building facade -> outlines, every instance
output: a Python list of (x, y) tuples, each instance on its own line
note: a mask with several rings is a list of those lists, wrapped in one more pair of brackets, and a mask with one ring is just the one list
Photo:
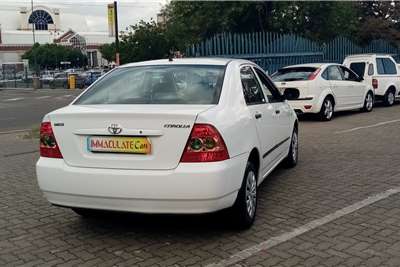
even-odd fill
[(65, 25), (68, 20), (67, 18), (64, 19), (59, 9), (39, 5), (33, 8), (21, 7), (15, 15), (19, 18), (12, 20), (11, 28), (9, 24), (7, 29), (1, 29), (2, 20), (0, 16), (0, 64), (8, 63), (21, 62), (22, 55), (31, 48), (34, 42), (41, 44), (52, 43), (56, 43), (62, 45), (81, 49), (88, 57), (89, 66), (94, 67), (103, 66), (109, 63), (102, 58), (99, 49), (102, 44), (114, 42), (107, 31), (101, 32), (95, 32), (81, 31), (78, 29), (72, 29)]

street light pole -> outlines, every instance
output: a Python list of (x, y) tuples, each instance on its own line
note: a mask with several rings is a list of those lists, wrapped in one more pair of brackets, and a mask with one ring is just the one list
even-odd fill
[(116, 56), (115, 61), (117, 66), (121, 65), (120, 64), (119, 51), (119, 43), (118, 20), (117, 3), (117, 1), (114, 1), (114, 15), (115, 33), (115, 42)]
[[(35, 25), (32, 21), (32, 30), (33, 40), (33, 44), (32, 49), (33, 49), (36, 43), (35, 32)], [(38, 74), (37, 65), (36, 57), (35, 53), (33, 53), (34, 67), (34, 73), (37, 75)], [(31, 15), (32, 15), (34, 11), (34, 7), (33, 0), (31, 0)]]
[[(35, 26), (33, 22), (32, 24), (32, 28), (33, 40), (33, 44), (37, 43), (36, 42), (35, 37)], [(31, 0), (31, 14), (33, 13), (34, 9), (33, 0)]]

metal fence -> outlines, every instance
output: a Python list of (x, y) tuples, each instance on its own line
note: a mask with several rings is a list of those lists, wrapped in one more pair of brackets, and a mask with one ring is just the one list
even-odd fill
[(193, 57), (218, 57), (241, 58), (253, 61), (271, 73), (284, 66), (296, 64), (322, 62), (332, 62), (341, 63), (347, 55), (366, 53), (383, 53), (393, 55), (396, 60), (399, 60), (400, 49), (386, 41), (382, 40), (374, 40), (365, 46), (360, 46), (348, 39), (343, 37), (339, 37), (327, 43), (318, 43), (294, 34), (281, 34), (269, 32), (255, 32), (253, 33), (226, 33), (218, 34), (201, 42), (188, 47), (186, 51), (186, 56)]

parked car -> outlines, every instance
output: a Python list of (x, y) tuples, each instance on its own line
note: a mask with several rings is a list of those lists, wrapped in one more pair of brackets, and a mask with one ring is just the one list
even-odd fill
[(249, 227), (254, 221), (257, 205), (257, 187), (281, 161), (293, 168), (298, 162), (298, 123), (296, 114), (261, 68), (250, 61), (202, 58), (192, 59), (160, 60), (128, 64), (112, 70), (68, 106), (52, 112), (44, 117), (40, 131), (40, 157), (36, 166), (39, 185), (48, 201), (56, 205), (70, 207), (80, 215), (93, 215), (93, 210), (111, 210), (148, 213), (206, 213), (229, 208), (236, 224), (241, 227)]
[(85, 84), (86, 86), (90, 86), (93, 83), (99, 78), (102, 76), (102, 72), (100, 71), (88, 71), (87, 73), (86, 71)]
[(361, 78), (351, 70), (344, 66), (337, 64), (314, 63), (316, 64), (306, 64), (290, 66), (280, 69), (272, 75), (272, 79), (280, 90), (288, 100), (290, 104), (298, 114), (311, 113), (318, 114), (321, 120), (329, 121), (333, 118), (334, 112), (339, 111), (358, 109), (360, 108), (368, 112), (372, 111), (374, 104), (374, 93), (371, 87), (363, 83)]
[(358, 55), (352, 55), (345, 58), (343, 64), (351, 69), (361, 77), (363, 77), (365, 83), (374, 88), (375, 97), (379, 100), (383, 100), (385, 105), (390, 106), (394, 104), (396, 98), (400, 98), (400, 78), (399, 71), (397, 68), (396, 62), (390, 55), (372, 54), (360, 54)]
[(75, 79), (76, 86), (74, 87), (82, 89), (85, 87), (85, 77), (83, 76), (79, 73), (75, 73), (59, 72), (60, 73), (55, 73), (52, 78), (48, 81), (50, 87), (54, 89), (55, 88), (68, 88), (68, 75), (73, 74), (77, 75), (76, 76), (76, 81)]

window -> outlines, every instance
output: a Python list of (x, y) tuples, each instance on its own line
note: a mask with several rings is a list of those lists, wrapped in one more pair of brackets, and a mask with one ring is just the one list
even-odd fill
[(364, 62), (354, 62), (350, 64), (350, 69), (356, 73), (359, 77), (363, 77), (365, 72), (366, 63)]
[(255, 76), (255, 75), (250, 66), (246, 66), (241, 68), (240, 73), (243, 89), (245, 100), (248, 105), (261, 104), (265, 103), (265, 98), (261, 88)]
[(204, 104), (206, 105), (218, 103), (223, 82), (225, 66), (177, 65), (169, 65), (167, 66), (153, 66), (120, 68), (116, 69), (105, 76), (95, 84), (76, 101), (75, 104), (85, 105), (92, 104)]
[(354, 73), (348, 69), (342, 66), (340, 66), (341, 72), (342, 70), (344, 80), (350, 81), (354, 81), (359, 82), (359, 77)]
[(329, 80), (328, 73), (328, 68), (326, 68), (321, 75), (322, 78), (326, 80)]
[(328, 80), (343, 80), (342, 77), (341, 73), (338, 67), (336, 66), (329, 66), (327, 72), (328, 70)]
[(28, 20), (28, 23), (31, 24), (35, 27), (35, 30), (48, 30), (48, 24), (53, 24), (53, 20), (49, 13), (43, 10), (36, 10), (34, 11), (33, 11)]
[(267, 97), (270, 103), (279, 102), (283, 101), (284, 99), (277, 88), (275, 86), (270, 80), (264, 73), (263, 71), (257, 68), (254, 68), (261, 82), (261, 84), (263, 88), (263, 90)]
[(378, 74), (397, 74), (396, 66), (392, 60), (388, 58), (378, 58), (376, 59), (377, 65), (377, 70)]
[(316, 71), (316, 68), (312, 67), (294, 67), (290, 68), (283, 68), (279, 70), (271, 76), (271, 77), (274, 82), (285, 81), (293, 81), (308, 80), (308, 78), (312, 73)]
[(368, 74), (369, 76), (374, 75), (374, 65), (373, 64), (369, 64), (368, 69)]

